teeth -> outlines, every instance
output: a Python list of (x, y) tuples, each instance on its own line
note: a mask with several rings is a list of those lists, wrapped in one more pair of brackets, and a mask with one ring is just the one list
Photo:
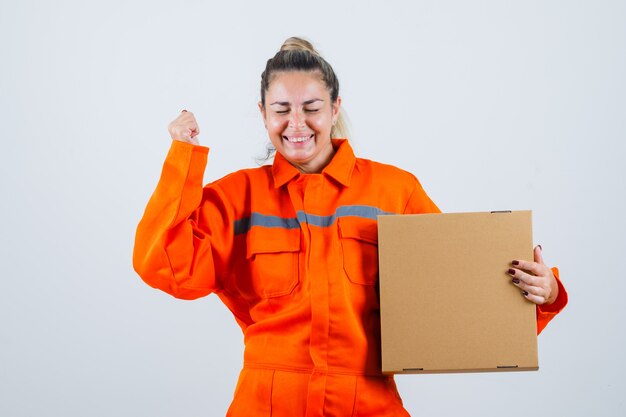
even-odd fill
[(307, 136), (305, 137), (287, 137), (287, 140), (294, 143), (298, 143), (303, 142), (309, 139), (310, 137), (311, 136)]

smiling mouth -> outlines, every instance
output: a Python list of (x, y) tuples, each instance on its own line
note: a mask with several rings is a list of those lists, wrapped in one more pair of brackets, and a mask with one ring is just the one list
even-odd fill
[(302, 143), (307, 141), (313, 138), (315, 134), (310, 134), (312, 135), (304, 136), (283, 136), (283, 139), (291, 143)]

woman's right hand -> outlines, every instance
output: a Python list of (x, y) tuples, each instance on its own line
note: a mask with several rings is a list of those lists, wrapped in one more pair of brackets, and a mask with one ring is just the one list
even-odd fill
[(197, 137), (199, 133), (199, 128), (193, 113), (183, 109), (180, 115), (168, 125), (168, 130), (173, 140), (177, 140), (195, 145), (200, 145)]

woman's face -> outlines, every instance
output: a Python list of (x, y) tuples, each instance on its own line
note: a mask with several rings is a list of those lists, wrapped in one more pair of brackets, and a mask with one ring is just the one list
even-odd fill
[(338, 116), (341, 99), (338, 97), (335, 103), (331, 102), (330, 93), (318, 72), (291, 71), (276, 73), (265, 94), (265, 106), (259, 103), (260, 108), (269, 137), (274, 147), (293, 165), (304, 173), (319, 173), (330, 161), (334, 153), (331, 141), (331, 129)]

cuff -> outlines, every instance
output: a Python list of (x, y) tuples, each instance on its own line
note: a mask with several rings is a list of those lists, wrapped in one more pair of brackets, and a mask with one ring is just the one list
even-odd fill
[(537, 319), (537, 333), (538, 335), (556, 315), (561, 312), (568, 302), (568, 294), (559, 277), (559, 270), (555, 266), (552, 270), (557, 282), (559, 292), (556, 300), (550, 305), (536, 305)]
[(170, 153), (172, 150), (180, 152), (198, 152), (204, 154), (208, 154), (209, 148), (205, 146), (190, 144), (192, 143), (185, 142), (178, 140), (172, 139)]

